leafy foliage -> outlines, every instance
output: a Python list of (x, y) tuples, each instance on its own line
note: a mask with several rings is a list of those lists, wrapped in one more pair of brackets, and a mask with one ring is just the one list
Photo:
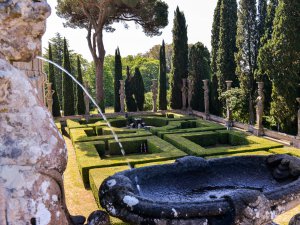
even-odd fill
[(174, 24), (172, 32), (173, 32), (173, 47), (172, 66), (172, 70), (171, 75), (172, 73), (171, 86), (171, 95), (170, 104), (172, 109), (181, 109), (182, 107), (181, 89), (182, 85), (182, 79), (187, 78), (188, 74), (188, 44), (187, 29), (186, 20), (183, 12), (180, 11), (178, 7), (177, 8), (174, 15)]

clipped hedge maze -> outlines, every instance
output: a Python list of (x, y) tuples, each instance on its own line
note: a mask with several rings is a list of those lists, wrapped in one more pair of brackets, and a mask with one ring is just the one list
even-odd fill
[(200, 132), (181, 134), (165, 134), (164, 139), (185, 152), (190, 155), (200, 156), (205, 157), (203, 156), (223, 155), (237, 153), (249, 152), (260, 151), (267, 151), (270, 149), (282, 147), (283, 145), (278, 143), (254, 136), (248, 135), (244, 133), (236, 131), (224, 131), (220, 131)]
[(170, 121), (168, 125), (161, 127), (152, 127), (150, 130), (152, 133), (162, 138), (167, 134), (182, 133), (198, 132), (207, 131), (223, 130), (227, 129), (223, 126), (216, 123), (204, 121), (205, 120), (195, 119), (191, 119), (189, 120)]
[[(126, 157), (123, 157), (117, 142), (111, 137), (105, 140), (89, 142), (78, 142), (75, 146), (75, 151), (78, 165), (80, 173), (82, 177), (85, 187), (89, 188), (89, 170), (94, 168), (111, 167), (116, 166), (127, 165), (129, 161), (132, 165), (150, 162), (170, 160), (171, 159), (175, 159), (181, 157), (186, 156), (186, 153), (185, 153), (169, 143), (155, 136), (143, 136), (145, 137), (123, 138), (120, 139), (126, 153)], [(146, 146), (146, 152), (144, 152), (144, 146)], [(143, 146), (143, 151), (141, 151), (141, 146)]]

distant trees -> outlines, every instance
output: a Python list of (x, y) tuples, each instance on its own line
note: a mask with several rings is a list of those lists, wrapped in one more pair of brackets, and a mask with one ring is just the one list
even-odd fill
[[(53, 64), (49, 64), (48, 71), (48, 82), (51, 83), (52, 83), (52, 89), (54, 92), (52, 96), (53, 100), (52, 112), (51, 112), (54, 117), (59, 117), (60, 115), (60, 108), (58, 96), (56, 86), (56, 80), (54, 71), (54, 67)], [(51, 44), (49, 42), (48, 54), (49, 60), (52, 61), (53, 61), (52, 50)]]
[(120, 112), (121, 108), (120, 103), (120, 96), (119, 92), (120, 88), (120, 80), (123, 80), (122, 75), (122, 65), (120, 51), (118, 47), (115, 52), (115, 65), (114, 82), (114, 111), (116, 112)]
[[(77, 111), (78, 115), (84, 115), (85, 113), (85, 107), (84, 96), (82, 88), (78, 87), (77, 90)], [(77, 58), (77, 79), (83, 86), (83, 81), (81, 65), (80, 57), (78, 55)]]
[[(63, 106), (64, 114), (65, 116), (74, 115), (75, 113), (74, 97), (73, 88), (73, 82), (71, 78), (64, 72), (63, 75)], [(64, 39), (64, 47), (63, 62), (63, 66), (66, 71), (71, 72), (71, 68), (70, 57), (66, 39)]]
[(160, 66), (159, 75), (159, 109), (162, 110), (166, 110), (167, 108), (167, 74), (166, 59), (165, 48), (165, 44), (163, 40), (162, 45), (160, 48), (159, 55)]
[(181, 89), (182, 85), (182, 79), (187, 78), (188, 74), (188, 46), (187, 27), (185, 18), (184, 13), (180, 11), (178, 6), (174, 14), (174, 24), (172, 32), (173, 34), (173, 47), (172, 66), (172, 70), (171, 75), (172, 73), (171, 86), (171, 94), (170, 105), (172, 109), (181, 109), (182, 107)]
[(204, 112), (204, 99), (203, 80), (205, 79), (209, 79), (210, 77), (210, 55), (209, 50), (201, 43), (199, 42), (197, 43), (191, 47), (189, 55), (189, 76), (191, 76), (193, 81), (193, 87), (192, 87), (194, 92), (191, 101), (192, 109)]
[(239, 79), (240, 86), (243, 91), (248, 102), (248, 106), (240, 116), (245, 116), (244, 119), (248, 118), (250, 124), (255, 124), (255, 113), (254, 104), (255, 97), (256, 83), (254, 77), (254, 73), (257, 67), (258, 41), (259, 36), (257, 26), (256, 0), (240, 0), (239, 5), (238, 18), (237, 33), (236, 44), (237, 42), (238, 51), (236, 54), (236, 66), (237, 64), (236, 73)]
[(89, 1), (77, 0), (63, 0), (58, 1), (57, 14), (61, 17), (67, 20), (66, 25), (73, 28), (78, 27), (87, 29), (88, 35), (87, 34), (88, 45), (94, 61), (96, 77), (96, 100), (100, 105), (104, 106), (104, 66), (105, 50), (103, 40), (103, 30), (110, 31), (114, 31), (111, 25), (115, 22), (124, 21), (122, 22), (132, 21), (143, 27), (144, 34), (151, 36), (160, 34), (160, 29), (164, 27), (168, 24), (168, 5), (160, 0), (135, 0), (119, 1), (113, 0), (101, 1), (93, 0)]

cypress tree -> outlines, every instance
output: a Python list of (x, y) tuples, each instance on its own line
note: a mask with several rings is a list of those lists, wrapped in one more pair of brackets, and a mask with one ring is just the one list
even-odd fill
[[(79, 115), (84, 115), (85, 113), (85, 106), (83, 90), (78, 85), (77, 92), (77, 110)], [(82, 76), (81, 63), (79, 56), (77, 54), (77, 70), (78, 74), (77, 78), (79, 82), (83, 85), (83, 80)]]
[(189, 55), (189, 74), (192, 78), (193, 82), (193, 94), (191, 102), (192, 108), (192, 109), (204, 112), (204, 99), (203, 80), (205, 79), (209, 79), (210, 77), (210, 55), (209, 50), (201, 43), (199, 42), (197, 43), (191, 47)]
[(219, 97), (222, 92), (226, 90), (226, 85), (225, 80), (233, 80), (233, 86), (237, 86), (238, 82), (237, 77), (235, 74), (236, 66), (234, 54), (235, 54), (237, 50), (236, 45), (237, 21), (237, 4), (236, 0), (223, 0), (221, 4), (220, 11), (220, 21), (219, 42), (219, 46), (217, 58), (217, 75), (218, 79)]
[[(58, 96), (56, 86), (55, 76), (54, 71), (54, 65), (49, 63), (48, 72), (48, 79), (49, 83), (52, 83), (52, 89), (54, 92), (52, 96), (53, 99), (52, 114), (55, 117), (59, 117), (60, 115), (60, 108)], [(50, 43), (49, 42), (48, 56), (50, 61), (53, 61), (52, 51), (52, 47)]]
[(271, 114), (280, 126), (282, 131), (291, 133), (296, 132), (296, 127), (297, 104), (295, 98), (299, 97), (298, 90), (299, 76), (300, 66), (299, 62), (300, 50), (300, 18), (299, 14), (300, 10), (300, 2), (293, 0), (279, 0), (279, 4), (275, 16), (273, 26), (273, 31), (271, 39), (262, 47), (259, 56), (259, 62), (262, 72), (270, 77), (273, 83), (272, 93)]
[[(63, 105), (64, 115), (66, 116), (73, 115), (75, 114), (74, 99), (73, 86), (73, 82), (71, 78), (65, 73), (63, 73)], [(71, 72), (71, 68), (69, 52), (68, 49), (66, 39), (64, 39), (64, 49), (63, 66), (66, 71)]]
[(133, 92), (135, 99), (137, 107), (139, 111), (143, 111), (145, 98), (145, 91), (143, 79), (141, 74), (139, 68), (135, 68), (135, 72), (134, 76), (132, 80)]
[(160, 53), (159, 57), (160, 63), (160, 67), (159, 86), (159, 109), (162, 110), (167, 110), (167, 88), (166, 67), (166, 59), (165, 48), (165, 44), (163, 40), (162, 45), (160, 48)]
[(265, 82), (264, 83), (264, 92), (265, 96), (264, 107), (264, 112), (265, 116), (270, 114), (271, 101), (272, 87), (272, 83), (269, 76), (266, 75), (263, 71), (262, 67), (260, 54), (261, 50), (262, 47), (267, 44), (268, 40), (271, 39), (273, 30), (273, 21), (275, 16), (275, 12), (278, 5), (278, 0), (270, 0), (270, 1), (267, 7), (267, 13), (265, 21), (265, 26), (264, 35), (261, 37), (260, 42), (260, 47), (257, 62), (257, 69), (255, 73), (255, 76), (257, 80)]
[(173, 45), (172, 66), (172, 70), (171, 75), (172, 73), (171, 86), (171, 95), (170, 104), (172, 109), (181, 109), (182, 107), (181, 89), (182, 85), (182, 79), (187, 78), (188, 74), (188, 48), (187, 27), (185, 17), (183, 11), (182, 13), (177, 6), (174, 17), (174, 24), (172, 32), (173, 34)]
[(120, 103), (120, 96), (119, 92), (120, 88), (120, 80), (122, 80), (122, 65), (120, 52), (118, 47), (115, 52), (115, 64), (114, 89), (114, 94), (115, 98), (114, 105), (114, 111), (116, 112), (120, 112), (121, 108)]
[(258, 3), (258, 9), (257, 22), (258, 40), (258, 49), (260, 46), (260, 40), (263, 36), (265, 32), (266, 27), (267, 11), (267, 0), (259, 0)]
[(255, 120), (255, 115), (254, 102), (255, 100), (254, 93), (256, 86), (254, 75), (257, 63), (257, 51), (258, 39), (256, 11), (256, 0), (240, 0), (239, 7), (238, 16), (237, 39), (237, 43), (238, 51), (236, 55), (236, 62), (237, 64), (236, 73), (238, 76), (240, 82), (240, 86), (244, 94), (247, 101), (246, 107), (241, 114), (244, 118), (241, 118), (245, 120), (248, 118), (250, 124), (254, 124)]
[(219, 47), (220, 31), (220, 11), (222, 0), (218, 0), (217, 5), (214, 12), (213, 24), (212, 28), (211, 43), (212, 48), (211, 53), (211, 68), (212, 72), (211, 76), (210, 95), (210, 101), (211, 105), (210, 110), (212, 114), (216, 115), (220, 115), (221, 111), (221, 107), (219, 99), (218, 88), (217, 67), (217, 59)]
[(138, 111), (137, 110), (137, 106), (134, 98), (133, 97), (133, 89), (134, 89), (132, 80), (133, 80), (130, 74), (130, 70), (128, 66), (127, 67), (127, 74), (125, 82), (125, 91), (126, 101), (127, 111), (132, 112)]

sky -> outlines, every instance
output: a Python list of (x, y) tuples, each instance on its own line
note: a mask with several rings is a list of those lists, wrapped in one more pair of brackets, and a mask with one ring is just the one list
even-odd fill
[[(116, 47), (120, 47), (121, 56), (134, 55), (147, 52), (152, 46), (160, 44), (164, 38), (166, 44), (172, 43), (172, 31), (174, 15), (174, 11), (178, 5), (180, 10), (184, 12), (188, 29), (188, 41), (190, 45), (200, 41), (210, 50), (211, 46), (210, 42), (211, 38), (211, 32), (214, 10), (218, 0), (164, 0), (169, 6), (169, 22), (168, 26), (161, 30), (163, 35), (158, 36), (148, 37), (142, 32), (142, 28), (138, 27), (133, 23), (129, 23), (129, 29), (124, 28), (123, 24), (115, 23), (113, 27), (117, 30), (111, 34), (104, 31), (104, 44), (106, 52), (106, 55), (114, 55)], [(58, 32), (69, 40), (70, 49), (74, 50), (76, 53), (80, 53), (85, 58), (90, 61), (93, 61), (88, 47), (86, 38), (87, 32), (85, 29), (78, 29), (64, 28), (63, 24), (64, 20), (56, 15), (56, 11), (55, 8), (57, 4), (57, 0), (47, 0), (53, 10), (47, 21), (47, 30), (43, 38), (43, 47), (48, 47), (48, 40), (54, 36), (56, 32)]]

